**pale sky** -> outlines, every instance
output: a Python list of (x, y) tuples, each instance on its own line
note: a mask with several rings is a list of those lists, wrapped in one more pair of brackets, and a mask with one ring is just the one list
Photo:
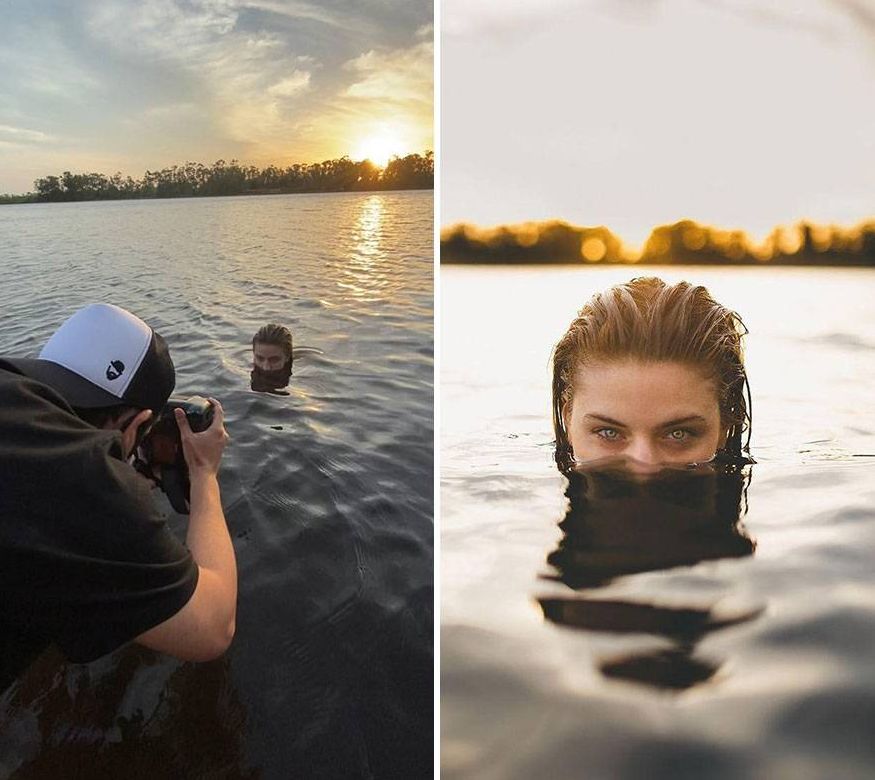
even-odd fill
[(849, 224), (875, 215), (875, 0), (505, 0), (443, 0), (441, 64), (441, 223), (472, 222), (483, 226), (559, 217), (580, 225), (604, 224), (632, 243), (642, 243), (652, 226), (689, 218), (728, 228), (743, 228), (759, 239), (773, 226), (803, 219)]
[(156, 169), (190, 160), (207, 164), (221, 158), (262, 166), (271, 163), (315, 162), (348, 154), (357, 160), (378, 139), (399, 155), (433, 149), (433, 8), (430, 0), (81, 0), (0, 0), (0, 193), (30, 191), (35, 178), (68, 170), (142, 175), (147, 168)]

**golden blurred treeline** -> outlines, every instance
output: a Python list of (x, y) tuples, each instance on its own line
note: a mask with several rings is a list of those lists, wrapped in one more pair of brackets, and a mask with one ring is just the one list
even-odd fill
[(875, 266), (875, 218), (849, 228), (830, 225), (819, 225), (805, 221), (789, 226), (777, 226), (762, 243), (754, 242), (743, 230), (726, 230), (686, 220), (656, 227), (640, 250), (630, 247), (604, 226), (588, 227), (577, 226), (561, 221), (532, 222), (486, 229), (467, 224), (459, 224), (443, 229), (441, 237), (441, 263), (501, 264), (604, 264), (635, 263), (658, 264), (755, 265), (768, 264), (826, 266), (832, 265)]

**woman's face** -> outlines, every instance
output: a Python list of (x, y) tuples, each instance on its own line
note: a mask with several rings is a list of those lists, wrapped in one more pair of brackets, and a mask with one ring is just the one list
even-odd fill
[(272, 371), (281, 369), (287, 362), (288, 358), (283, 347), (279, 345), (256, 342), (253, 347), (253, 363), (254, 367), (263, 371)]
[(646, 469), (667, 465), (678, 465), (709, 460), (725, 441), (726, 432), (722, 429), (716, 387), (695, 368), (677, 362), (645, 362), (635, 359), (590, 364), (579, 369), (575, 377), (572, 401), (565, 411), (565, 422), (574, 456), (577, 461), (587, 461), (614, 456), (632, 459), (632, 465)]

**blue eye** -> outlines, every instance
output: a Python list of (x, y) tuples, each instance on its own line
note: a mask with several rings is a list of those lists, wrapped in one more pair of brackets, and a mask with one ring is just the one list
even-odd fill
[(667, 438), (673, 442), (685, 442), (697, 436), (696, 432), (686, 429), (673, 429), (667, 434)]
[(616, 429), (610, 428), (599, 428), (594, 431), (595, 434), (606, 441), (612, 442), (617, 441), (621, 438), (620, 433)]

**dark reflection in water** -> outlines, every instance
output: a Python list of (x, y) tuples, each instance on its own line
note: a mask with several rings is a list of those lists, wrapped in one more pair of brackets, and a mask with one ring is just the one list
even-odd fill
[[(615, 464), (599, 464), (571, 473), (566, 494), (570, 502), (567, 514), (560, 524), (564, 536), (547, 560), (556, 572), (544, 578), (561, 581), (576, 591), (602, 587), (619, 577), (695, 564), (702, 561), (752, 556), (755, 546), (742, 523), (751, 474), (749, 468), (703, 466), (693, 469), (668, 469), (648, 477), (627, 473)], [(712, 632), (756, 619), (762, 609), (717, 616), (711, 608), (667, 606), (633, 601), (578, 596), (539, 598), (545, 619), (575, 629), (613, 634), (647, 634), (669, 640), (673, 646), (600, 661), (599, 668), (606, 677), (628, 680), (663, 689), (684, 690), (712, 679), (721, 663), (695, 656), (697, 643)]]
[(261, 368), (253, 362), (252, 369), (250, 373), (250, 389), (257, 392), (263, 392), (278, 395), (289, 395), (288, 387), (293, 371), (294, 362), (307, 355), (319, 355), (323, 354), (322, 350), (310, 347), (302, 347), (293, 349), (291, 357), (285, 365), (278, 369), (271, 370)]
[[(228, 678), (229, 659), (198, 665), (176, 663), (147, 649), (133, 645), (119, 653), (114, 669), (69, 665), (63, 672), (63, 660), (54, 649), (44, 653), (7, 699), (6, 706), (15, 707), (38, 701), (40, 706), (31, 708), (33, 722), (17, 726), (32, 732), (39, 740), (30, 745), (29, 755), (19, 755), (20, 766), (15, 778), (86, 777), (92, 778), (145, 777), (214, 777), (257, 778), (256, 771), (244, 768), (245, 711)], [(152, 689), (154, 695), (146, 706), (130, 706), (126, 699), (133, 683)], [(131, 744), (138, 745), (138, 758), (132, 763)], [(8, 763), (1, 771), (16, 768)]]
[(292, 373), (292, 361), (290, 360), (285, 367), (275, 370), (271, 370), (261, 369), (254, 366), (250, 374), (250, 386), (253, 391), (260, 392), (266, 392), (281, 395), (288, 395), (287, 387)]

